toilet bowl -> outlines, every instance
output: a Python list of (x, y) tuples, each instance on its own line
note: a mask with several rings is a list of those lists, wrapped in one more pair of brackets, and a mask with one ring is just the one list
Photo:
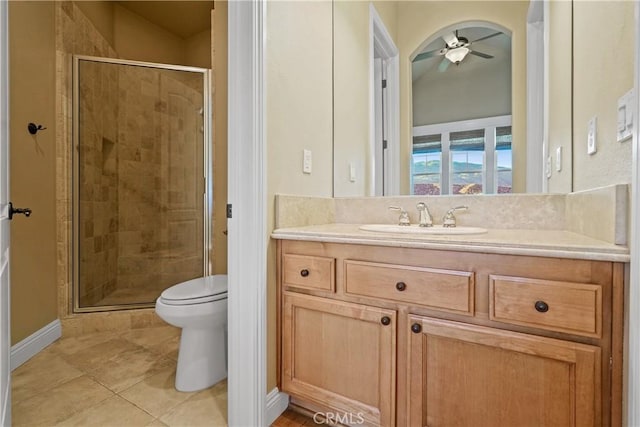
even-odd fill
[(165, 290), (156, 301), (155, 309), (158, 316), (171, 325), (182, 328), (176, 373), (175, 388), (180, 391), (191, 392), (209, 387), (227, 377), (227, 275), (214, 275), (194, 279), (175, 285)]

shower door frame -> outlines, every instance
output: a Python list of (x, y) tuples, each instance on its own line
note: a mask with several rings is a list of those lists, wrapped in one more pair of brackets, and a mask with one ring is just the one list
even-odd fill
[(211, 70), (205, 68), (101, 57), (82, 55), (72, 55), (72, 140), (71, 147), (72, 169), (71, 173), (72, 183), (71, 265), (72, 273), (72, 313), (82, 313), (151, 308), (155, 307), (155, 302), (98, 306), (94, 307), (80, 307), (80, 282), (79, 278), (80, 268), (79, 238), (80, 234), (79, 207), (79, 192), (80, 188), (79, 175), (80, 168), (79, 155), (79, 67), (80, 61), (87, 61), (177, 71), (200, 73), (203, 77), (203, 160), (204, 184), (203, 205), (203, 275), (212, 275), (211, 251), (213, 247), (212, 225), (212, 215), (214, 211), (213, 200), (213, 149), (212, 126), (213, 122), (212, 109)]

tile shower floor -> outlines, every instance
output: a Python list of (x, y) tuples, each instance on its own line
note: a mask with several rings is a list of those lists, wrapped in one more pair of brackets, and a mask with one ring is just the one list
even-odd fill
[(14, 426), (60, 425), (79, 426), (226, 426), (227, 398), (226, 380), (200, 392), (184, 393), (174, 390), (175, 371), (180, 330), (169, 326), (133, 330), (122, 333), (98, 333), (61, 339), (12, 372), (12, 414)]

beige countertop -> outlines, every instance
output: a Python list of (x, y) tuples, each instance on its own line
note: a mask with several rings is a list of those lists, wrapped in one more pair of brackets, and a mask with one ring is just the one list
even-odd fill
[(274, 239), (315, 241), (324, 242), (434, 249), (444, 250), (532, 256), (623, 262), (629, 262), (629, 247), (616, 245), (572, 232), (559, 230), (489, 229), (485, 234), (465, 235), (414, 235), (365, 231), (359, 229), (360, 224), (326, 224), (300, 227), (275, 229), (272, 235)]

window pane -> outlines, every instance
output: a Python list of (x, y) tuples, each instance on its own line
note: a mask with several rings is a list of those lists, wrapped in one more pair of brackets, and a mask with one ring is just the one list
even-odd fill
[(440, 186), (441, 174), (441, 152), (434, 152), (432, 153), (422, 153), (413, 155), (413, 165), (412, 184), (413, 194), (420, 195), (437, 195), (441, 194)]
[(483, 176), (482, 172), (477, 172), (473, 173), (452, 173), (452, 194), (479, 194), (483, 193)]
[(484, 153), (481, 151), (456, 151), (451, 153), (451, 176), (452, 194), (478, 194), (483, 192)]
[(496, 174), (497, 178), (496, 193), (512, 193), (512, 150), (498, 150), (496, 153)]
[(512, 139), (511, 126), (497, 127), (496, 130), (496, 193), (512, 193)]

